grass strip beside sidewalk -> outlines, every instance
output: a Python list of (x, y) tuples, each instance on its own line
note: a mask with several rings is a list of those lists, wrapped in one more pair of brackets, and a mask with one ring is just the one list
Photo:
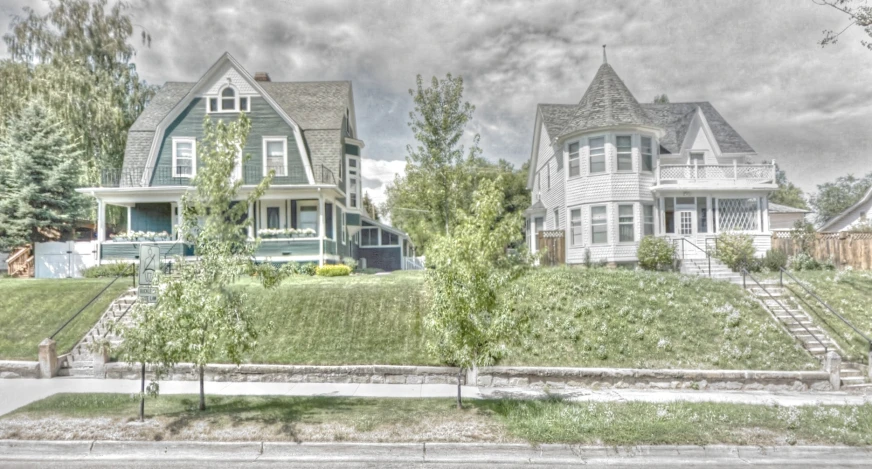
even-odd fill
[(0, 419), (0, 439), (59, 440), (149, 440), (347, 442), (479, 442), (500, 443), (519, 442), (624, 445), (664, 444), (687, 445), (733, 444), (738, 445), (783, 445), (787, 444), (872, 445), (872, 406), (814, 406), (794, 407), (682, 402), (666, 404), (570, 402), (556, 399), (536, 400), (469, 400), (465, 410), (456, 410), (452, 399), (386, 399), (321, 397), (207, 396), (207, 412), (196, 411), (197, 396), (164, 396), (146, 401), (147, 421), (136, 422), (137, 400), (126, 394), (61, 394), (30, 404)]

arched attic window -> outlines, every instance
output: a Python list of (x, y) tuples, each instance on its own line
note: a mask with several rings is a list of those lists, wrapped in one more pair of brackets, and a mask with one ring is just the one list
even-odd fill
[(209, 112), (228, 112), (249, 111), (249, 97), (241, 97), (233, 85), (227, 85), (219, 91), (219, 98), (209, 98)]

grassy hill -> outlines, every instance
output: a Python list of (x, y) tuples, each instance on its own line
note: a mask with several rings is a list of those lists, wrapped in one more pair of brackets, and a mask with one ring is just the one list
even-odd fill
[[(502, 364), (550, 366), (734, 369), (816, 369), (820, 366), (777, 327), (764, 310), (734, 285), (672, 274), (603, 269), (554, 269), (535, 269), (519, 280), (517, 292), (503, 299), (531, 315), (530, 333), (521, 344), (512, 347)], [(438, 361), (427, 352), (422, 319), (429, 309), (424, 278), (421, 272), (399, 272), (387, 275), (328, 278), (295, 277), (271, 291), (251, 282), (241, 286), (251, 293), (249, 301), (263, 328), (258, 347), (247, 359), (252, 363), (316, 364), (325, 365), (357, 364), (438, 365)]]
[[(39, 343), (53, 333), (90, 300), (110, 283), (111, 279), (7, 279), (0, 279), (0, 359), (13, 360), (37, 360)], [(58, 355), (65, 353), (94, 325), (110, 303), (132, 284), (128, 278), (118, 280), (102, 296), (83, 312), (56, 337)]]

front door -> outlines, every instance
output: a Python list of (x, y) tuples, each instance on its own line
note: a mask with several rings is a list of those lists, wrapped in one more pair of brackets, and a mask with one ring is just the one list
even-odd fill
[(695, 230), (694, 231), (695, 225), (694, 221), (695, 215), (695, 211), (684, 210), (678, 212), (678, 222), (679, 234), (684, 237), (693, 237)]

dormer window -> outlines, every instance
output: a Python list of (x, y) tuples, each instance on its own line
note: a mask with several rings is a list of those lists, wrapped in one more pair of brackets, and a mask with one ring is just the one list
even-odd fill
[(219, 92), (219, 97), (213, 97), (208, 99), (208, 112), (245, 112), (249, 111), (249, 98), (240, 96), (235, 88), (228, 85)]

